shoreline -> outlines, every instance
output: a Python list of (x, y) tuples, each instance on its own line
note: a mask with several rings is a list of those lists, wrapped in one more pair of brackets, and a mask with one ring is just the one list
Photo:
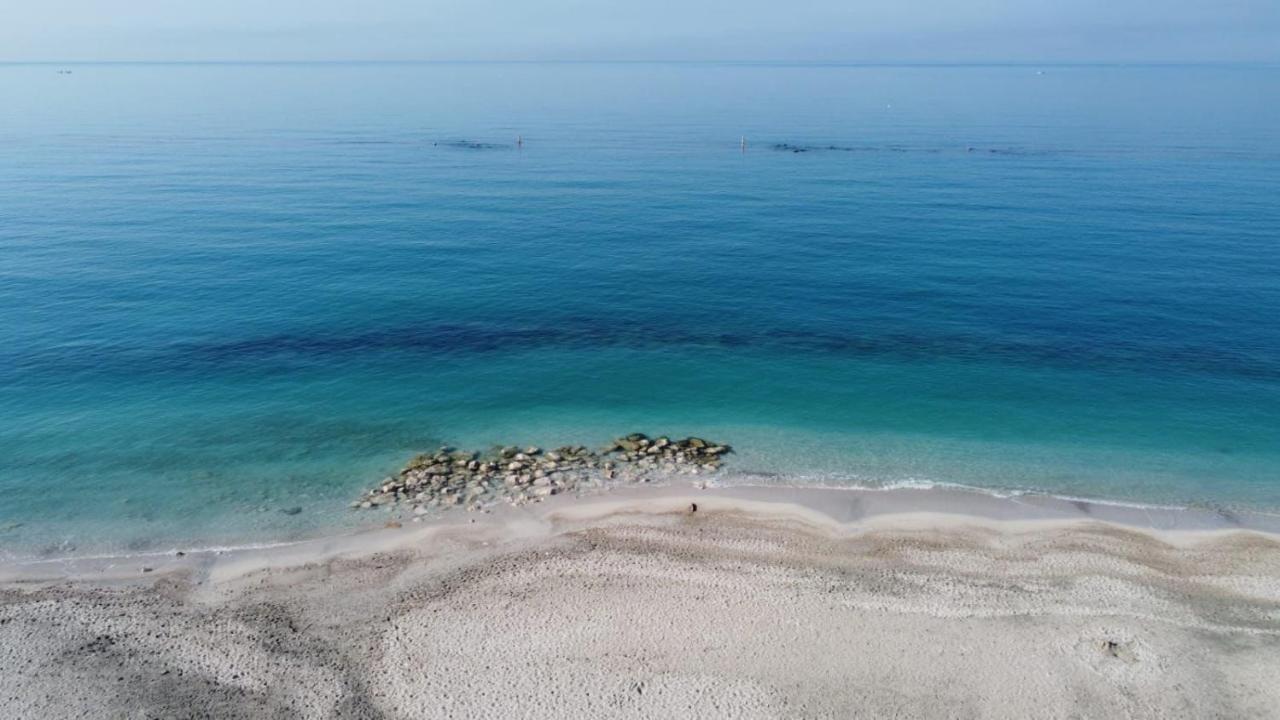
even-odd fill
[[(772, 492), (781, 500), (800, 502), (816, 493), (848, 493), (834, 504), (846, 506), (848, 496), (866, 498), (872, 513), (942, 511), (986, 517), (1094, 517), (1128, 526), (1159, 529), (1235, 527), (1280, 534), (1280, 505), (1232, 503), (1225, 493), (1216, 501), (1192, 495), (1182, 500), (1142, 493), (1090, 494), (1091, 483), (1078, 484), (1074, 495), (1024, 484), (1001, 484), (998, 477), (973, 482), (911, 475), (892, 480), (849, 472), (771, 468), (771, 461), (748, 453), (743, 462), (732, 461), (733, 446), (699, 438), (631, 433), (599, 445), (549, 446), (470, 443), (485, 450), (462, 450), (446, 445), (414, 456), (396, 472), (384, 467), (357, 475), (383, 478), (360, 489), (345, 489), (349, 482), (324, 484), (313, 494), (270, 493), (265, 480), (259, 497), (232, 491), (217, 501), (180, 503), (168, 510), (129, 496), (92, 518), (22, 515), (0, 523), (0, 579), (20, 567), (93, 564), (181, 555), (237, 553), (324, 541), (374, 530), (387, 521), (420, 522), (461, 511), (489, 514), (505, 504), (534, 505), (564, 494), (586, 498), (651, 485), (710, 485), (721, 491)], [(1124, 473), (1118, 470), (1113, 484), (1123, 485)], [(573, 442), (589, 442), (569, 433)]]
[(1280, 515), (1073, 498), (1044, 494), (1007, 494), (956, 485), (903, 486), (882, 488), (694, 483), (680, 480), (656, 484), (614, 486), (575, 496), (559, 494), (522, 507), (496, 506), (482, 513), (456, 511), (416, 517), (402, 508), (388, 511), (384, 519), (357, 530), (299, 539), (219, 546), (179, 548), (131, 553), (108, 553), (48, 558), (19, 558), (0, 561), (0, 586), (55, 582), (148, 582), (165, 573), (242, 566), (258, 568), (327, 561), (337, 557), (359, 557), (382, 551), (406, 548), (437, 533), (504, 536), (504, 528), (538, 528), (542, 537), (555, 534), (562, 523), (603, 517), (679, 513), (691, 504), (700, 502), (705, 508), (803, 520), (838, 536), (889, 528), (971, 526), (1007, 533), (1095, 523), (1138, 532), (1175, 545), (1236, 533), (1254, 534), (1280, 542)]

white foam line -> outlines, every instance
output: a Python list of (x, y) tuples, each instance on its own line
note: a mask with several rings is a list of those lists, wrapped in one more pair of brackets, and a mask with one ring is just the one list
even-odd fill
[[(1017, 502), (1019, 498), (1032, 497), (1041, 497), (1072, 502), (1081, 502), (1093, 505), (1117, 507), (1141, 510), (1190, 511), (1202, 510), (1212, 512), (1213, 508), (1198, 508), (1182, 505), (1170, 505), (1057, 494), (1033, 489), (1018, 489), (1002, 490), (941, 481), (910, 479), (872, 485), (855, 483), (835, 483), (825, 480), (817, 480), (813, 482), (794, 482), (765, 485), (757, 483), (741, 482), (716, 483), (720, 487), (789, 487), (798, 489), (813, 488), (867, 492), (885, 492), (903, 490), (928, 490), (947, 489), (971, 492)], [(1249, 509), (1242, 512), (1280, 518), (1280, 514)], [(725, 480), (732, 480), (732, 476), (727, 476)], [(810, 479), (801, 477), (796, 479), (805, 480)]]
[(1179, 505), (1166, 505), (1128, 501), (1061, 495), (1043, 492), (1029, 491), (1023, 494), (1031, 494), (1074, 502), (1082, 502), (1096, 505), (1120, 507), (1134, 509), (1153, 510), (1188, 511), (1202, 510), (1209, 512), (1214, 509), (1210, 507), (1201, 508)]
[(300, 540), (269, 543), (203, 547), (134, 553), (112, 553), (93, 555), (76, 555), (46, 558), (13, 559), (5, 561), (18, 566), (24, 566), (57, 563), (75, 563), (90, 560), (128, 560), (153, 557), (173, 557), (179, 552), (189, 555), (206, 554), (210, 553), (219, 554), (241, 551), (272, 549), (297, 545), (307, 541)]

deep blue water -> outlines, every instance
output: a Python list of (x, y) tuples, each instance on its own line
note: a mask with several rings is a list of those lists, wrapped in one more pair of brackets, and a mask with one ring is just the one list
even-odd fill
[(735, 444), (737, 470), (773, 474), (768, 481), (862, 484), (941, 482), (1149, 502), (1280, 509), (1280, 67), (836, 67), (705, 65), (366, 65), (82, 65), (0, 65), (0, 555), (268, 541), (371, 520), (345, 509), (348, 501), (415, 451), (440, 445), (599, 443), (622, 432), (695, 433)]

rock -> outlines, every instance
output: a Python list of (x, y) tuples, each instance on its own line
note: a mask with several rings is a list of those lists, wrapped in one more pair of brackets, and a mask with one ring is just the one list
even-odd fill
[(399, 521), (391, 520), (386, 523), (384, 527), (390, 529), (397, 529), (402, 527), (402, 525)]
[[(517, 505), (527, 501), (539, 501), (546, 496), (572, 489), (604, 486), (615, 479), (647, 482), (657, 477), (716, 471), (723, 453), (732, 452), (727, 445), (714, 445), (700, 438), (673, 440), (666, 436), (651, 439), (642, 433), (633, 433), (616, 440), (599, 454), (581, 446), (564, 446), (548, 452), (533, 445), (522, 451), (516, 446), (493, 447), (483, 459), (475, 453), (442, 448), (440, 452), (415, 456), (397, 476), (386, 479), (351, 506), (364, 508), (410, 502), (416, 520), (431, 507), (464, 505), (473, 510), (484, 502), (503, 500)], [(300, 507), (280, 511), (292, 514), (302, 511)]]

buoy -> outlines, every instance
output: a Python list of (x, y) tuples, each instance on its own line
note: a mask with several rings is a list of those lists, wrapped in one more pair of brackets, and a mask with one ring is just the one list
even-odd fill
[(740, 145), (741, 152), (745, 153), (747, 149), (747, 143), (745, 135), (741, 136)]

